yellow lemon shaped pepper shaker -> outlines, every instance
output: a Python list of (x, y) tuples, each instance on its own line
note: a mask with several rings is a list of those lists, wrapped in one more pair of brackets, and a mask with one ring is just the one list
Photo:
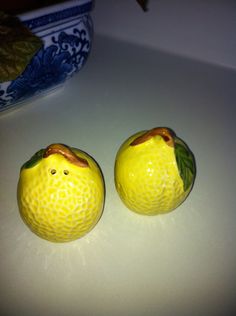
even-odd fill
[(195, 160), (191, 151), (185, 143), (180, 139), (176, 135), (171, 129), (163, 127), (158, 127), (147, 131), (139, 132), (127, 139), (121, 146), (117, 153), (114, 173), (116, 189), (121, 199), (129, 209), (140, 214), (149, 215), (155, 215), (170, 212), (179, 206), (186, 198), (190, 192), (193, 185), (196, 173)]
[(104, 205), (105, 191), (105, 187), (103, 177), (99, 167), (93, 158), (81, 150), (61, 144), (53, 144), (39, 151), (28, 161), (21, 168), (17, 192), (19, 209), (22, 218), (26, 224), (35, 234), (44, 239), (54, 242), (68, 242), (80, 238), (90, 231), (96, 225), (102, 214)]

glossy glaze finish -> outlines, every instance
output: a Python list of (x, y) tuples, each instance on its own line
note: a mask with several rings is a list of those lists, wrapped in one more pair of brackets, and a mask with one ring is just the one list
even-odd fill
[(117, 191), (121, 199), (128, 208), (137, 213), (145, 215), (156, 215), (170, 212), (177, 208), (187, 197), (193, 185), (196, 171), (195, 167), (195, 163), (193, 155), (184, 142), (179, 139), (171, 129), (162, 127), (158, 127), (147, 131), (141, 131), (128, 138), (121, 146), (116, 156), (115, 169), (115, 182)]
[(104, 183), (102, 174), (99, 167), (92, 157), (80, 150), (60, 144), (51, 144), (45, 149), (39, 151), (28, 161), (21, 168), (17, 191), (19, 211), (23, 220), (26, 224), (35, 234), (44, 239), (54, 242), (68, 242), (80, 238), (89, 232), (96, 225), (102, 214), (104, 203)]

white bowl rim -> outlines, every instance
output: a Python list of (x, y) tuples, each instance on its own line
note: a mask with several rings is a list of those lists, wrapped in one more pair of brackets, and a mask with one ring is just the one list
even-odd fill
[(47, 14), (58, 12), (66, 9), (78, 6), (80, 6), (91, 3), (92, 6), (94, 0), (69, 0), (71, 1), (67, 1), (53, 5), (46, 6), (42, 8), (29, 11), (18, 15), (21, 21), (25, 21), (43, 16)]

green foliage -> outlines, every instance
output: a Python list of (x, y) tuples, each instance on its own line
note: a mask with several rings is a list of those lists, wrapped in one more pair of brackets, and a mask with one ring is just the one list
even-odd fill
[(175, 154), (178, 168), (179, 172), (184, 184), (184, 191), (186, 191), (190, 188), (193, 183), (196, 174), (195, 161), (194, 157), (192, 153), (188, 147), (182, 142), (180, 141), (176, 141), (175, 144)]
[(0, 83), (2, 82), (16, 79), (24, 70), (36, 52), (40, 49), (42, 45), (42, 41), (27, 28), (23, 24), (17, 17), (10, 16), (0, 11)]
[(27, 168), (25, 169), (31, 168), (33, 167), (41, 161), (43, 157), (45, 150), (46, 149), (42, 149), (40, 150), (33, 155), (30, 160), (27, 161), (22, 167), (22, 169)]

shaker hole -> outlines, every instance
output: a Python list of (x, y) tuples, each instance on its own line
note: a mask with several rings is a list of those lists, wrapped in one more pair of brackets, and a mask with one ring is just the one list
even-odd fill
[(68, 175), (69, 173), (69, 171), (68, 170), (64, 170), (64, 175)]
[(56, 173), (56, 169), (51, 169), (51, 171), (50, 171), (52, 175), (55, 175)]

